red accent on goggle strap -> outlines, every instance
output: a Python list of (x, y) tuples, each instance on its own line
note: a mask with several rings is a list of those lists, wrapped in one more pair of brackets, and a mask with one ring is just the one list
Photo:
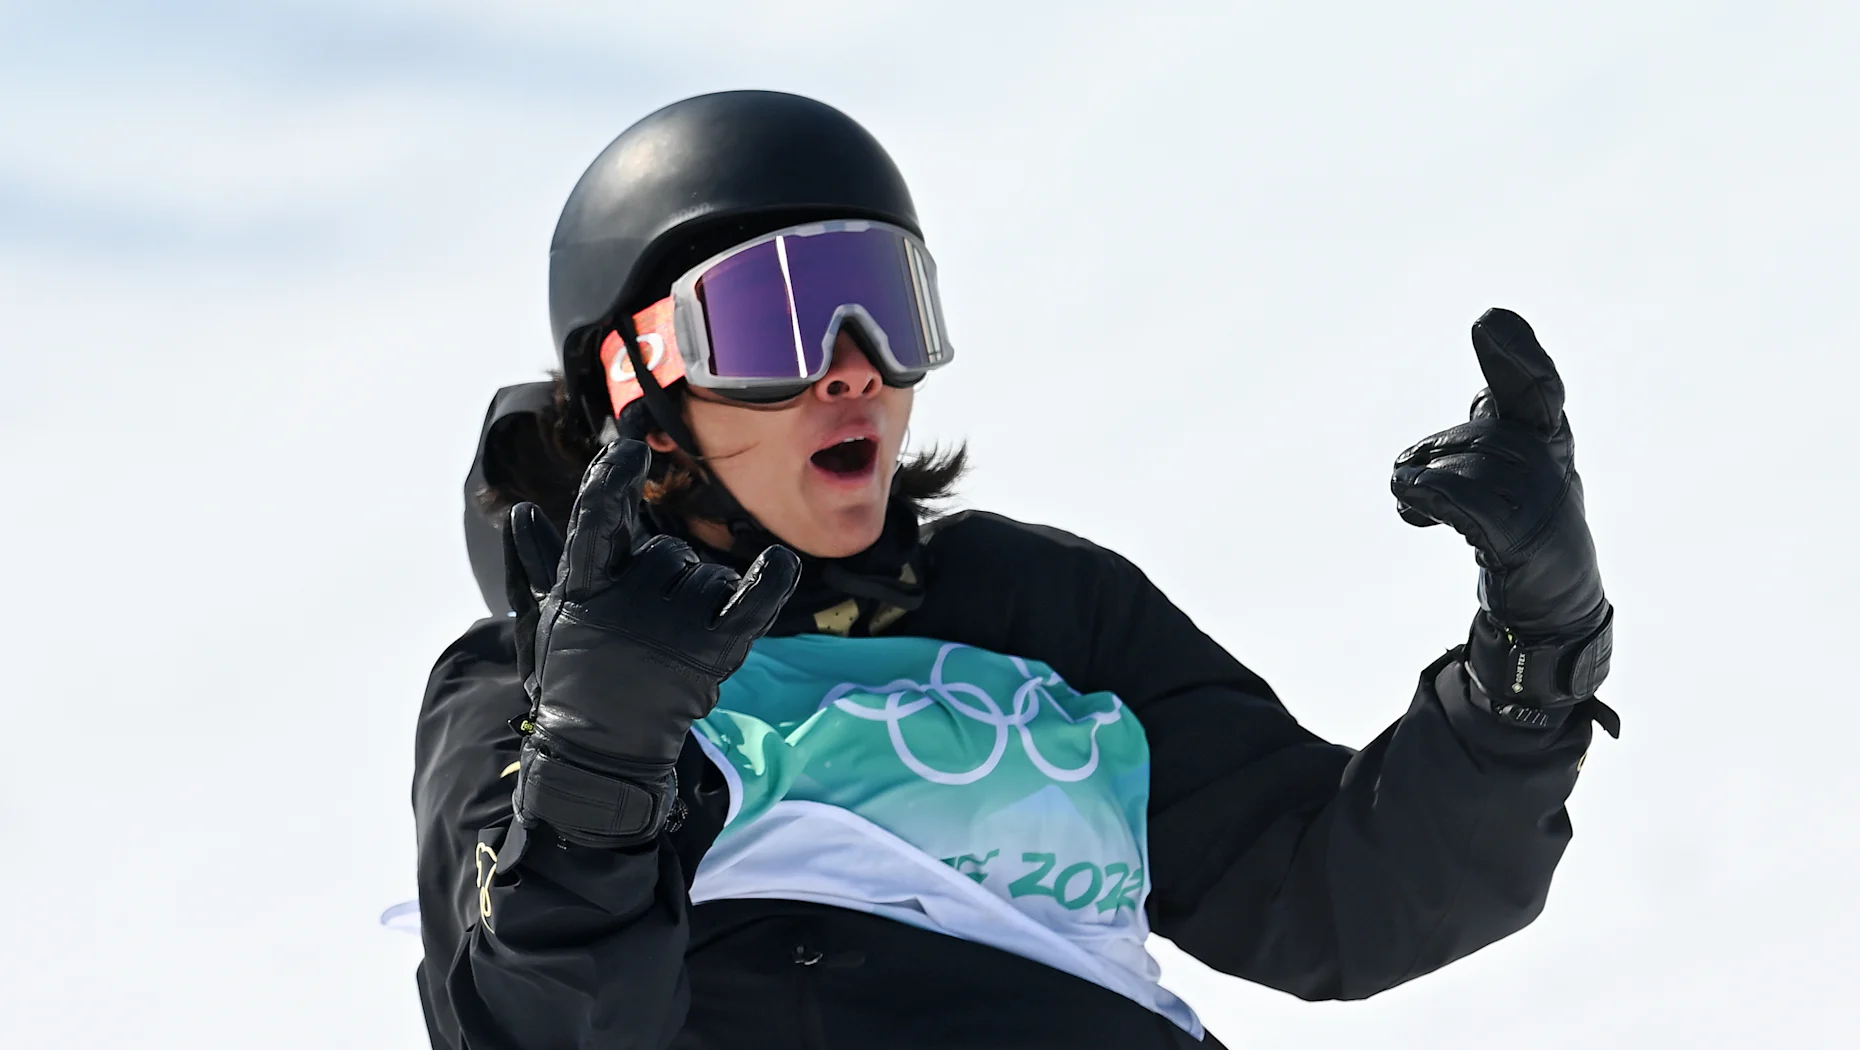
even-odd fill
[[(673, 302), (669, 296), (634, 314), (633, 319), (642, 360), (660, 387), (664, 388), (686, 376), (685, 367), (678, 348), (673, 322)], [(618, 331), (609, 331), (600, 346), (600, 358), (609, 391), (613, 412), (616, 418), (627, 405), (644, 395), (624, 343)]]

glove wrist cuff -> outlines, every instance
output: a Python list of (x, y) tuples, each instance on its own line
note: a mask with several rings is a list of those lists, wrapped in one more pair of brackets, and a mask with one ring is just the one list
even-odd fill
[(1522, 706), (1539, 711), (1570, 707), (1591, 699), (1608, 674), (1612, 652), (1613, 607), (1609, 605), (1599, 627), (1578, 638), (1537, 642), (1519, 638), (1484, 611), (1475, 616), (1467, 646), (1467, 669), (1498, 711), (1503, 706)]
[(675, 769), (642, 770), (639, 777), (592, 770), (561, 757), (533, 734), (523, 741), (512, 802), (517, 821), (525, 825), (546, 824), (564, 840), (583, 846), (620, 849), (639, 845), (656, 838), (672, 813), (678, 793)]

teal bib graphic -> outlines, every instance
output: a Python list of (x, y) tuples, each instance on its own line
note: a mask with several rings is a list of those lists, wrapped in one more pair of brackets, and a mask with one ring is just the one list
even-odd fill
[(805, 636), (758, 641), (742, 669), (723, 684), (720, 707), (696, 727), (732, 782), (732, 813), (720, 844), (783, 801), (819, 803), (849, 811), (934, 858), (1048, 928), (1091, 927), (1096, 937), (1120, 926), (1141, 937), (1147, 861), (1148, 746), (1138, 719), (1111, 693), (1080, 694), (1042, 663), (931, 639)]

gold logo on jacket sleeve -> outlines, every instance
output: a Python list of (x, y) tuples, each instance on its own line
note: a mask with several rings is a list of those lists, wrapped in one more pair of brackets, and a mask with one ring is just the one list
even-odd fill
[(476, 868), (476, 883), (478, 892), (480, 916), (487, 931), (494, 933), (492, 906), (490, 891), (492, 878), (494, 877), (497, 863), (497, 853), (488, 845), (481, 842), (477, 844), (474, 860)]

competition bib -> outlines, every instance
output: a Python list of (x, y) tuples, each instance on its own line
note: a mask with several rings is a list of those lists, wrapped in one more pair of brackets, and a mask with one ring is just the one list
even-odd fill
[(811, 635), (759, 640), (741, 669), (723, 684), (718, 708), (693, 728), (731, 786), (727, 825), (696, 875), (693, 900), (752, 897), (812, 900), (865, 910), (1009, 950), (1089, 979), (1141, 1002), (1199, 1036), (1202, 1028), (1186, 1005), (1156, 984), (1159, 969), (1146, 950), (1148, 746), (1141, 724), (1115, 695), (1080, 694), (1043, 663), (941, 641), (909, 637), (856, 639)]

